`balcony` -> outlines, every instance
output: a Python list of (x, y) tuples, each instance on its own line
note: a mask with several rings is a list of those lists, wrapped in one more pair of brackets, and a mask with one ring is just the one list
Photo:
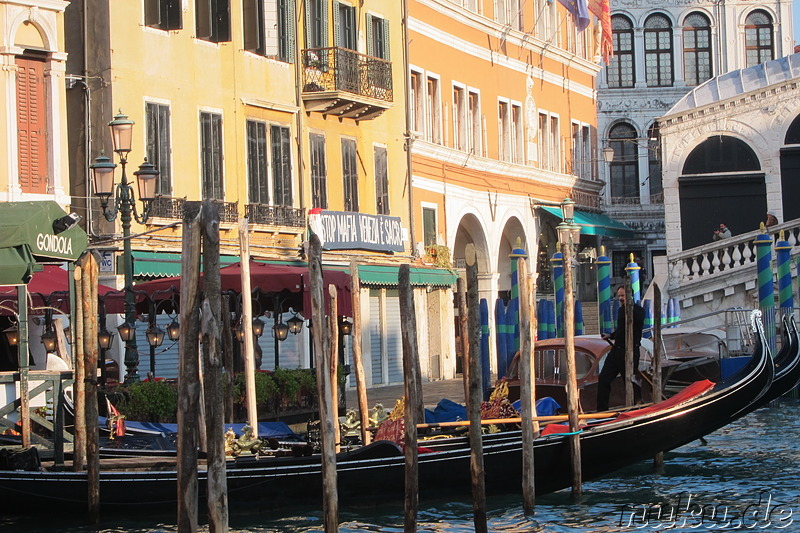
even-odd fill
[(393, 98), (391, 62), (378, 58), (364, 55), (345, 48), (324, 48), (306, 49), (302, 51), (303, 75), (303, 88), (302, 95), (306, 110), (358, 121), (375, 119), (392, 105)]
[(246, 215), (250, 223), (274, 226), (284, 226), (304, 228), (306, 224), (304, 209), (299, 209), (288, 206), (275, 206), (260, 204), (246, 204)]
[[(183, 217), (183, 209), (184, 203), (188, 201), (184, 198), (179, 198), (163, 196), (158, 196), (154, 200), (149, 213), (150, 218), (158, 218), (176, 220), (181, 220)], [(238, 202), (224, 202), (215, 200), (214, 203), (218, 204), (220, 222), (236, 223), (239, 217), (238, 212)]]

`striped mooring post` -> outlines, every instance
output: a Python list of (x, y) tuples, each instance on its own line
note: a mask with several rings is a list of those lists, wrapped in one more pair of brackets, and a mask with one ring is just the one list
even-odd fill
[(609, 334), (613, 331), (614, 327), (611, 314), (611, 288), (610, 284), (611, 276), (611, 261), (605, 254), (605, 247), (601, 246), (600, 251), (600, 255), (597, 260), (598, 307), (600, 332)]
[(776, 253), (778, 291), (779, 299), (779, 304), (781, 316), (793, 314), (793, 295), (791, 275), (791, 263), (790, 256), (792, 245), (784, 239), (784, 233), (782, 229), (775, 247)]
[(772, 237), (767, 234), (762, 222), (762, 233), (758, 235), (754, 241), (756, 247), (759, 306), (762, 313), (762, 318), (767, 344), (774, 355), (776, 347), (775, 314), (775, 301), (773, 275), (772, 267), (771, 263), (772, 259)]
[(581, 301), (576, 299), (574, 302), (574, 335), (576, 336), (584, 334), (584, 322), (583, 318), (582, 305)]
[(630, 257), (630, 261), (625, 268), (625, 270), (631, 278), (631, 284), (634, 304), (640, 302), (641, 298), (640, 273), (641, 268), (634, 260), (634, 256), (631, 252)]
[(513, 345), (507, 346), (507, 350), (514, 354), (520, 347), (519, 324), (519, 291), (518, 264), (520, 258), (528, 258), (526, 251), (521, 248), (521, 238), (517, 237), (514, 248), (509, 255), (511, 262), (511, 297), (510, 301), (513, 302), (513, 308), (515, 311), (513, 322), (508, 320), (508, 315), (506, 318), (506, 324), (508, 329), (510, 327), (513, 334)]
[(547, 311), (547, 300), (543, 299), (540, 299), (537, 304), (537, 340), (548, 339)]
[(504, 302), (501, 298), (497, 298), (495, 306), (496, 351), (497, 374), (499, 379), (505, 376), (507, 371), (506, 360), (506, 306)]
[(506, 312), (505, 321), (506, 325), (505, 330), (505, 346), (506, 368), (510, 365), (516, 353), (519, 349), (516, 343), (519, 339), (520, 332), (519, 323), (519, 310), (518, 308), (519, 300), (511, 299), (506, 307)]
[(547, 338), (556, 338), (556, 319), (555, 302), (546, 299), (547, 309), (547, 322), (548, 334)]
[(559, 338), (564, 336), (563, 325), (564, 284), (563, 271), (563, 263), (559, 245), (557, 252), (553, 256), (551, 260), (555, 295), (555, 337)]
[(652, 330), (654, 323), (654, 315), (653, 304), (652, 300), (648, 299), (644, 299), (642, 304), (645, 311), (643, 329), (644, 327), (643, 338), (652, 338)]
[(489, 311), (488, 301), (484, 298), (481, 298), (479, 304), (480, 325), (481, 329), (480, 344), (481, 356), (480, 360), (481, 368), (481, 372), (482, 396), (484, 400), (488, 399), (488, 391), (491, 385), (491, 379), (490, 356), (489, 344), (490, 340)]

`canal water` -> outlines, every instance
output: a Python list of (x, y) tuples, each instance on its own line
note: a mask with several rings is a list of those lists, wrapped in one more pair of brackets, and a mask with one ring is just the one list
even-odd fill
[[(782, 399), (708, 436), (704, 442), (697, 441), (668, 453), (663, 473), (654, 473), (651, 464), (642, 463), (584, 485), (584, 496), (574, 501), (568, 490), (538, 498), (535, 515), (523, 514), (518, 494), (489, 498), (489, 530), (493, 532), (534, 532), (697, 531), (800, 531), (800, 400)], [(91, 531), (152, 533), (177, 531), (172, 516), (153, 517), (144, 509), (118, 516), (105, 515), (99, 530), (83, 526), (80, 509), (71, 516), (49, 514), (44, 507), (38, 517), (18, 517), (0, 502), (0, 528), (2, 532), (50, 533), (60, 531), (87, 533)], [(320, 508), (308, 508), (273, 515), (232, 513), (230, 522), (232, 532), (293, 533), (322, 531)], [(473, 531), (470, 500), (424, 501), (420, 507), (418, 531), (449, 533)], [(365, 509), (340, 509), (341, 532), (403, 532), (403, 502), (376, 505)]]

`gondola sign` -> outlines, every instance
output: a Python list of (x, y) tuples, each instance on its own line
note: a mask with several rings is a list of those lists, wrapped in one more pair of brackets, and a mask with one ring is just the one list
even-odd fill
[(325, 211), (320, 211), (309, 213), (309, 224), (312, 230), (319, 236), (323, 249), (330, 250), (360, 249), (389, 252), (404, 252), (403, 230), (400, 218), (383, 215), (372, 215), (355, 212)]

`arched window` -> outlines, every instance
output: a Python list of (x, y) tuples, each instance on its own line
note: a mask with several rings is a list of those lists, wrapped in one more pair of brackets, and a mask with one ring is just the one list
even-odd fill
[(614, 151), (614, 158), (610, 165), (612, 203), (623, 204), (639, 204), (638, 148), (636, 131), (630, 124), (622, 123), (612, 127), (609, 134), (609, 145)]
[(750, 13), (746, 18), (745, 27), (746, 68), (752, 66), (774, 59), (773, 34), (773, 26), (772, 19), (769, 14), (761, 10), (757, 10)]
[(687, 85), (692, 86), (698, 85), (712, 77), (711, 30), (709, 19), (701, 13), (693, 13), (686, 17), (683, 28), (684, 77)]
[(685, 162), (678, 183), (680, 206), (682, 246), (684, 250), (712, 242), (713, 232), (723, 222), (734, 235), (756, 230), (763, 219), (767, 210), (765, 175), (761, 168), (761, 164), (753, 148), (743, 140), (724, 135), (715, 135), (708, 138), (692, 150)]
[(644, 28), (645, 64), (646, 79), (648, 87), (663, 87), (672, 86), (673, 82), (672, 39), (672, 27), (668, 18), (662, 15), (652, 15), (646, 20)]
[(634, 65), (634, 35), (633, 26), (630, 20), (625, 17), (617, 15), (612, 17), (612, 35), (614, 51), (614, 56), (607, 67), (607, 75), (608, 87), (613, 88), (623, 88), (634, 87), (635, 82)]
[(661, 141), (659, 128), (656, 122), (648, 130), (648, 167), (649, 173), (648, 177), (651, 199), (651, 203), (663, 203), (662, 169), (661, 152)]

